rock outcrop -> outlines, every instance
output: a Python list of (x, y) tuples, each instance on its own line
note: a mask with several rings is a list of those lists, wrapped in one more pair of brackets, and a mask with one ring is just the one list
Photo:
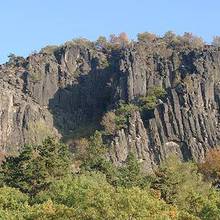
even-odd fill
[(154, 51), (138, 43), (123, 48), (111, 50), (104, 50), (91, 45), (82, 45), (73, 43), (57, 48), (51, 52), (43, 52), (29, 56), (27, 59), (15, 59), (0, 67), (0, 146), (2, 151), (15, 151), (25, 143), (40, 141), (45, 135), (54, 134), (60, 137), (67, 136), (82, 125), (94, 124), (98, 127), (101, 118), (104, 112), (115, 107), (119, 101), (134, 102), (138, 97), (146, 95), (150, 88), (158, 85), (164, 88), (167, 94), (164, 100), (160, 100), (150, 115), (143, 117), (138, 110), (130, 117), (127, 129), (120, 129), (115, 136), (111, 138), (110, 157), (114, 162), (119, 164), (124, 161), (130, 151), (134, 152), (140, 161), (144, 163), (146, 169), (151, 170), (153, 166), (158, 164), (171, 153), (175, 153), (185, 160), (194, 159), (198, 161), (202, 160), (207, 149), (217, 147), (220, 141), (219, 105), (220, 97), (220, 51), (214, 47), (199, 49), (185, 49), (177, 50), (168, 48), (164, 51)]

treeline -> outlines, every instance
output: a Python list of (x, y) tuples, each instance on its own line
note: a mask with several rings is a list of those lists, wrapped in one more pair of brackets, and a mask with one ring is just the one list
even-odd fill
[[(135, 42), (143, 44), (147, 44), (149, 45), (154, 44), (158, 45), (165, 44), (172, 47), (185, 47), (196, 48), (200, 48), (204, 47), (206, 43), (204, 41), (201, 37), (196, 36), (189, 32), (186, 32), (182, 35), (177, 35), (173, 32), (171, 31), (167, 31), (163, 36), (159, 36), (153, 33), (147, 32), (139, 33), (137, 36), (137, 40), (135, 41), (129, 39), (128, 35), (124, 32), (120, 33), (118, 36), (114, 34), (111, 34), (108, 39), (106, 37), (102, 36), (101, 36), (97, 39), (95, 43), (99, 48), (103, 48), (113, 46), (125, 46)], [(218, 47), (220, 47), (220, 36), (214, 36), (211, 45)]]
[[(97, 40), (93, 42), (85, 38), (78, 38), (68, 41), (63, 44), (59, 46), (55, 45), (49, 45), (43, 48), (39, 52), (41, 54), (48, 54), (50, 55), (56, 53), (64, 47), (70, 47), (74, 45), (84, 46), (93, 50), (101, 50), (105, 52), (115, 50), (119, 50), (123, 48), (128, 48), (136, 44), (145, 49), (147, 48), (154, 52), (169, 54), (169, 52), (163, 50), (168, 50), (197, 49), (202, 49), (206, 47), (211, 47), (220, 48), (220, 36), (214, 36), (211, 44), (207, 44), (201, 37), (194, 35), (190, 32), (186, 32), (182, 35), (178, 35), (171, 31), (167, 31), (162, 37), (153, 33), (147, 32), (139, 33), (136, 40), (131, 40), (125, 32), (123, 32), (117, 35), (112, 34), (107, 38), (104, 36), (100, 36)], [(12, 53), (8, 55), (9, 61), (5, 64), (16, 67), (25, 66), (26, 62), (24, 58), (20, 56), (16, 56), (16, 55)], [(39, 53), (36, 51), (34, 51), (28, 56), (31, 57)]]
[(197, 220), (201, 219), (214, 220), (220, 219), (220, 196), (218, 191), (220, 176), (220, 150), (211, 150), (207, 155), (206, 161), (201, 164), (197, 164), (190, 161), (184, 163), (172, 156), (165, 161), (159, 168), (155, 169), (155, 174), (150, 175), (146, 175), (143, 171), (141, 162), (131, 153), (128, 157), (126, 162), (121, 167), (116, 167), (107, 157), (108, 148), (103, 144), (101, 132), (95, 132), (95, 134), (88, 139), (81, 139), (74, 154), (71, 154), (67, 146), (52, 138), (48, 138), (40, 145), (24, 146), (20, 154), (16, 156), (7, 156), (1, 166), (0, 191), (0, 219), (8, 220), (19, 219), (66, 219), (89, 220), (154, 220), (164, 219)]

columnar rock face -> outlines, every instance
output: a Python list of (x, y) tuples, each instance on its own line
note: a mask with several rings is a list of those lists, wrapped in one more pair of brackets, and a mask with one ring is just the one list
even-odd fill
[(165, 159), (171, 153), (175, 153), (185, 160), (189, 159), (202, 160), (207, 149), (211, 147), (217, 147), (219, 143), (219, 91), (220, 69), (220, 53), (211, 49), (200, 51), (182, 51), (178, 53), (173, 52), (171, 56), (167, 58), (160, 56), (150, 56), (146, 57), (140, 56), (139, 51), (131, 52), (127, 52), (126, 57), (130, 59), (123, 58), (121, 68), (127, 77), (126, 87), (124, 86), (129, 101), (133, 100), (140, 95), (145, 95), (147, 90), (154, 85), (160, 85), (167, 90), (167, 96), (165, 101), (161, 101), (154, 110), (152, 116), (143, 120), (137, 112), (131, 119), (129, 127), (127, 131), (119, 131), (117, 137), (113, 140), (112, 145), (114, 148), (112, 155), (115, 161), (123, 161), (126, 157), (127, 153), (132, 150), (137, 154), (139, 159), (144, 162), (149, 169), (155, 164), (159, 164), (161, 160)]
[(25, 143), (40, 141), (45, 135), (54, 134), (60, 137), (69, 134), (80, 126), (95, 122), (97, 126), (104, 112), (115, 107), (119, 101), (134, 102), (138, 97), (146, 95), (150, 88), (158, 85), (164, 88), (167, 94), (163, 100), (159, 100), (155, 109), (145, 117), (137, 111), (130, 117), (127, 129), (119, 130), (110, 141), (110, 158), (117, 164), (123, 162), (130, 151), (134, 152), (149, 171), (169, 155), (175, 153), (185, 160), (189, 159), (202, 160), (208, 148), (217, 147), (220, 141), (219, 118), (220, 82), (220, 51), (212, 47), (199, 50), (182, 49), (182, 50), (169, 49), (157, 52), (148, 49), (137, 43), (129, 47), (113, 50), (102, 50), (90, 45), (69, 44), (61, 47), (49, 53), (43, 52), (29, 56), (27, 59), (18, 58), (0, 67), (0, 146), (2, 151), (15, 151)]

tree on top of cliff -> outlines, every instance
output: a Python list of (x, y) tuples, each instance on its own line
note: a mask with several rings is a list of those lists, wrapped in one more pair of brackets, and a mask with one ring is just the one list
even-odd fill
[(119, 46), (123, 47), (129, 44), (129, 39), (126, 33), (124, 32), (120, 33), (117, 37), (115, 34), (111, 34), (109, 37), (109, 41), (112, 45), (117, 47), (117, 46), (121, 47)]
[(140, 42), (147, 43), (151, 43), (155, 42), (155, 41), (157, 38), (158, 37), (154, 34), (149, 32), (145, 32), (143, 33), (139, 33), (137, 36), (138, 41)]
[(220, 47), (220, 36), (215, 36), (213, 39), (212, 44), (213, 46)]

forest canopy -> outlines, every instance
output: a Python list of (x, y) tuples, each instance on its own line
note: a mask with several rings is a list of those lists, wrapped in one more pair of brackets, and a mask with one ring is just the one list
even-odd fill
[[(41, 145), (33, 145), (25, 146), (19, 155), (15, 156), (6, 157), (1, 166), (0, 209), (0, 213), (1, 219), (78, 219), (87, 220), (115, 219), (119, 220), (130, 219), (183, 219), (220, 219), (220, 198), (218, 188), (220, 167), (218, 163), (220, 159), (220, 155), (218, 150), (213, 150), (208, 153), (205, 162), (201, 164), (197, 164), (193, 162), (182, 162), (173, 155), (169, 158), (155, 170), (155, 175), (146, 174), (143, 170), (139, 161), (135, 158), (134, 154), (130, 154), (123, 166), (117, 167), (106, 157), (106, 147), (102, 140), (102, 134), (96, 131), (95, 134), (88, 139), (84, 139), (81, 144), (85, 149), (78, 150), (73, 156), (66, 145), (52, 138), (47, 137)], [(79, 170), (74, 169), (77, 163), (79, 167)]]

